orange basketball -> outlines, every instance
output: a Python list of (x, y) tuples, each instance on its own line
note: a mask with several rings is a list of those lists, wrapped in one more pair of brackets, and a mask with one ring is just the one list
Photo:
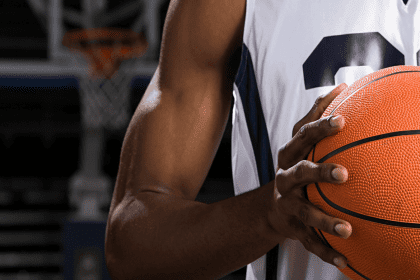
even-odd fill
[(347, 276), (353, 279), (420, 279), (420, 67), (410, 66), (395, 66), (372, 73), (357, 81), (342, 92), (327, 108), (322, 117), (341, 115), (345, 117), (345, 126), (342, 131), (319, 142), (308, 156), (308, 160), (318, 163), (337, 163), (347, 168), (349, 175), (347, 182), (340, 184), (319, 183), (308, 185), (306, 191), (307, 198), (315, 205), (330, 215), (351, 222), (353, 234), (346, 240), (331, 235), (315, 228), (317, 233), (326, 244), (342, 254), (348, 259), (348, 266), (341, 271)]

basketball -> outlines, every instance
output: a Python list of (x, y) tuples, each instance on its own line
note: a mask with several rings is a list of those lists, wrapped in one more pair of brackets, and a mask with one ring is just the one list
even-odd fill
[(420, 67), (412, 66), (397, 66), (380, 70), (361, 78), (338, 95), (325, 111), (322, 117), (341, 115), (345, 118), (345, 125), (342, 131), (319, 142), (310, 153), (307, 160), (318, 163), (333, 163), (342, 165), (348, 170), (349, 176), (347, 181), (341, 184), (319, 183), (308, 185), (306, 189), (307, 199), (329, 215), (348, 221), (353, 227), (352, 235), (346, 240), (326, 233), (318, 229), (313, 229), (325, 244), (347, 257), (348, 266), (340, 271), (352, 279), (419, 279), (420, 275)]

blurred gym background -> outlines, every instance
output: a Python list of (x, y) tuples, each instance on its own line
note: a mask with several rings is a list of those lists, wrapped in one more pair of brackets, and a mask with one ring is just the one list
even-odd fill
[[(81, 88), (81, 79), (86, 76), (87, 63), (81, 57), (77, 57), (62, 45), (63, 36), (67, 31), (88, 26), (93, 23), (98, 26), (126, 28), (139, 33), (143, 32), (150, 46), (144, 56), (121, 66), (129, 80), (129, 110), (130, 118), (141, 99), (157, 67), (163, 27), (169, 0), (0, 0), (0, 146), (3, 165), (0, 172), (0, 279), (110, 279), (105, 266), (103, 251), (106, 217), (95, 219), (71, 218), (82, 206), (72, 196), (76, 183), (71, 180), (84, 163), (90, 164), (88, 160), (82, 164), (82, 118), (83, 92)], [(210, 204), (234, 195), (231, 169), (230, 137), (232, 120), (230, 116), (227, 128), (213, 164), (204, 185), (196, 200)], [(102, 194), (100, 209), (107, 216), (117, 173), (121, 148), (127, 125), (117, 130), (106, 130), (103, 134), (102, 154), (99, 168), (110, 182), (107, 194)], [(245, 279), (245, 268), (221, 279)], [(111, 94), (119, 96), (120, 92), (112, 90)]]

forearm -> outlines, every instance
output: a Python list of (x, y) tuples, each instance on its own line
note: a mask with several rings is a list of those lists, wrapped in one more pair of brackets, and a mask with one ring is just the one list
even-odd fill
[(121, 279), (217, 279), (250, 263), (265, 254), (278, 243), (283, 243), (285, 239), (279, 235), (269, 226), (268, 219), (269, 208), (272, 200), (274, 181), (253, 191), (215, 203), (209, 205), (192, 201), (186, 201), (171, 196), (152, 193), (142, 194), (140, 200), (135, 200), (119, 214), (118, 222), (113, 225), (112, 232), (115, 237), (113, 247), (120, 248), (119, 254), (115, 254), (115, 263), (122, 275)]

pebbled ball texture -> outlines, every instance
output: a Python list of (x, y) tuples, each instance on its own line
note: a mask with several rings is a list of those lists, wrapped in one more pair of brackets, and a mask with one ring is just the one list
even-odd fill
[(420, 279), (420, 67), (412, 66), (397, 66), (380, 70), (362, 78), (342, 92), (327, 108), (322, 117), (333, 115), (343, 115), (346, 123), (344, 129), (336, 135), (325, 138), (316, 145), (307, 158), (314, 162), (337, 163), (347, 168), (349, 175), (347, 182), (342, 184), (317, 183), (308, 185), (306, 189), (309, 200), (329, 215), (343, 219), (351, 223), (354, 233), (346, 240), (330, 235), (317, 229), (315, 230), (324, 242), (348, 258), (348, 266), (340, 271), (352, 279)]

